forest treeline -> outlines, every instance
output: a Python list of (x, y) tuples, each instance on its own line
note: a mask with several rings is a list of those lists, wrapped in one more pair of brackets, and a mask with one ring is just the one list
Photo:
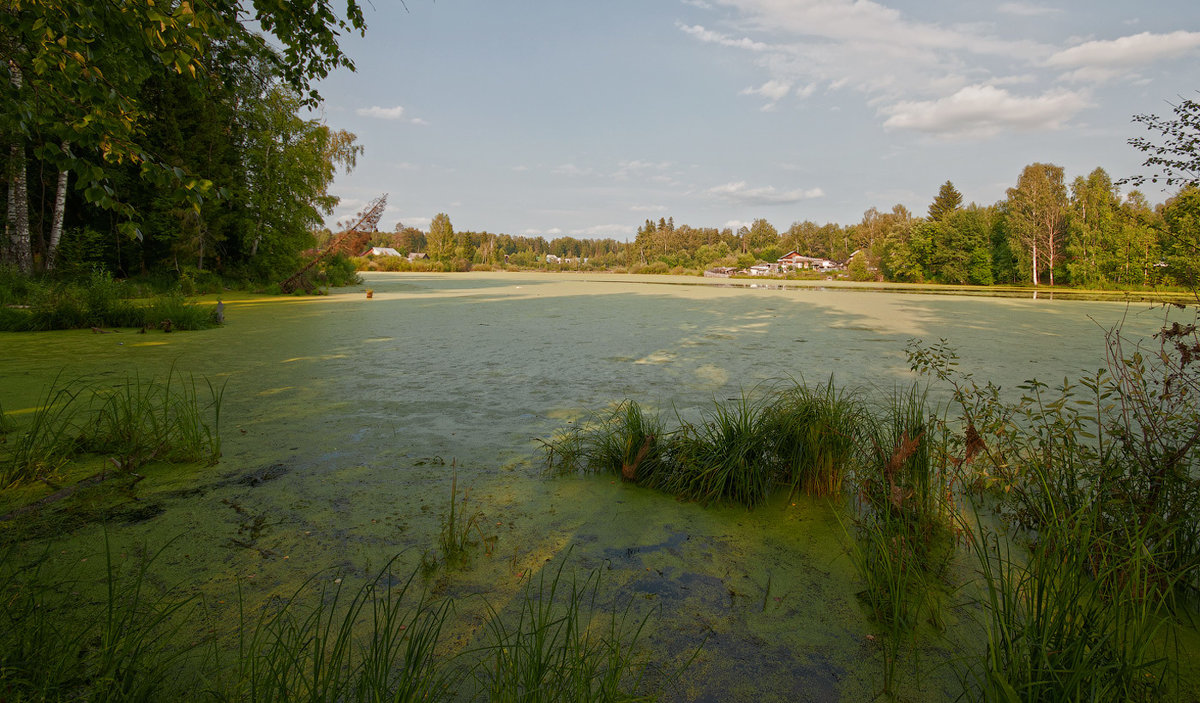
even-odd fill
[(6, 157), (2, 174), (7, 197), (1, 204), (6, 229), (0, 253), (11, 267), (23, 273), (62, 272), (67, 277), (102, 269), (122, 277), (146, 274), (178, 279), (216, 273), (227, 279), (274, 280), (294, 270), (338, 199), (327, 191), (337, 170), (352, 167), (361, 151), (353, 135), (302, 115), (320, 100), (309, 84), (339, 67), (353, 67), (336, 43), (347, 31), (363, 31), (363, 16), (356, 0), (346, 0), (335, 10), (329, 0), (285, 5), (265, 0), (212, 0), (203, 3), (83, 2), (76, 0), (13, 0), (0, 10), (0, 139)]
[[(0, 263), (23, 274), (59, 272), (71, 277), (102, 271), (119, 277), (156, 275), (168, 280), (280, 281), (304, 263), (306, 252), (331, 236), (319, 228), (338, 201), (328, 190), (338, 170), (352, 168), (362, 151), (352, 134), (305, 115), (321, 101), (311, 85), (334, 69), (353, 66), (338, 46), (339, 37), (365, 28), (358, 0), (323, 0), (283, 6), (270, 0), (221, 0), (176, 4), (11, 0), (0, 7), (0, 142), (4, 155)], [(657, 272), (697, 272), (715, 266), (745, 267), (792, 251), (845, 264), (852, 278), (956, 284), (1066, 284), (1091, 287), (1193, 286), (1196, 280), (1200, 195), (1190, 180), (1168, 177), (1172, 173), (1195, 174), (1194, 138), (1200, 127), (1196, 103), (1184, 100), (1172, 119), (1136, 116), (1163, 140), (1130, 139), (1166, 177), (1165, 185), (1185, 187), (1164, 203), (1152, 206), (1138, 190), (1126, 192), (1101, 168), (1067, 182), (1062, 167), (1038, 163), (1025, 167), (1003, 201), (989, 205), (967, 204), (951, 182), (944, 183), (925, 213), (870, 208), (856, 224), (796, 221), (783, 230), (762, 218), (738, 230), (645, 220), (633, 240), (530, 237), (454, 230), (446, 213), (434, 218), (427, 232), (399, 225), (373, 243), (430, 255), (429, 266), (452, 271), (484, 266), (548, 267), (547, 254), (563, 259), (556, 267)], [(358, 262), (364, 267), (394, 268), (416, 264), (381, 261)]]
[[(1067, 182), (1062, 166), (1039, 163), (1026, 166), (1004, 200), (990, 205), (964, 204), (962, 195), (949, 180), (943, 184), (924, 214), (915, 214), (900, 204), (887, 211), (869, 208), (860, 222), (847, 225), (799, 220), (782, 230), (763, 218), (739, 229), (677, 225), (671, 217), (644, 221), (633, 240), (530, 237), (454, 230), (446, 213), (438, 214), (427, 232), (397, 224), (393, 232), (379, 233), (372, 244), (393, 247), (402, 253), (427, 252), (435, 269), (462, 270), (482, 265), (600, 270), (629, 270), (652, 273), (695, 273), (716, 266), (746, 267), (761, 261), (772, 262), (790, 251), (846, 264), (849, 276), (862, 280), (986, 285), (1001, 284), (1069, 285), (1093, 288), (1161, 286), (1193, 288), (1196, 284), (1200, 258), (1193, 245), (1200, 222), (1200, 190), (1190, 186), (1156, 207), (1137, 189), (1122, 195), (1120, 186), (1101, 168)], [(417, 265), (379, 257), (359, 262), (360, 267), (397, 270)], [(562, 260), (547, 264), (547, 254)]]

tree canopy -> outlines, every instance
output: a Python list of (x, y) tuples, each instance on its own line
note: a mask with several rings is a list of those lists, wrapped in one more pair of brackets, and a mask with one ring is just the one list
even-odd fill
[[(182, 252), (203, 268), (207, 261), (236, 262), (259, 254), (286, 212), (290, 236), (313, 225), (333, 204), (325, 190), (335, 166), (353, 166), (353, 136), (295, 116), (297, 109), (320, 99), (311, 84), (338, 67), (354, 67), (337, 43), (342, 33), (366, 29), (358, 0), (346, 0), (340, 17), (330, 1), (259, 0), (85, 2), (74, 0), (10, 0), (0, 12), (0, 143), (7, 144), (9, 258), (28, 271), (37, 253), (51, 266), (58, 241), (46, 222), (29, 222), (27, 175), (57, 171), (60, 184), (53, 220), (62, 222), (62, 208), (68, 206), (67, 227), (117, 229), (133, 240), (157, 240), (125, 247), (145, 255), (140, 262), (129, 261), (126, 251), (116, 256), (114, 270), (169, 260), (178, 269)], [(257, 187), (268, 179), (298, 180), (305, 185), (287, 196), (291, 183), (274, 189), (277, 201)]]

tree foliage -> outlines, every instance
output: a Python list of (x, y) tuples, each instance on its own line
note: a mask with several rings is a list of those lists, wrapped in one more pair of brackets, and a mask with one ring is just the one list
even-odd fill
[(951, 213), (959, 209), (962, 204), (962, 196), (949, 179), (941, 186), (937, 195), (929, 207), (928, 212), (929, 220), (941, 220)]
[[(8, 0), (0, 9), (0, 143), (8, 144), (8, 181), (16, 182), (12, 175), (52, 169), (64, 183), (68, 172), (75, 192), (54, 210), (57, 218), (66, 204), (111, 212), (103, 228), (115, 228), (134, 239), (160, 234), (164, 211), (171, 211), (181, 233), (201, 241), (212, 239), (204, 232), (211, 219), (204, 210), (233, 210), (241, 206), (213, 204), (233, 196), (220, 177), (236, 165), (216, 137), (221, 137), (239, 152), (245, 131), (236, 124), (248, 82), (264, 86), (280, 84), (302, 104), (312, 104), (319, 97), (310, 84), (340, 66), (354, 67), (337, 43), (341, 35), (366, 28), (358, 0), (347, 0), (340, 18), (329, 0), (304, 2), (213, 0), (194, 2), (39, 0)], [(209, 157), (181, 156), (178, 137), (210, 144)], [(9, 228), (14, 248), (30, 246), (40, 235), (25, 228)], [(193, 117), (196, 132), (169, 133)], [(21, 199), (12, 192), (9, 211)], [(27, 270), (30, 262), (17, 260)]]
[(1132, 119), (1158, 135), (1156, 139), (1141, 137), (1131, 138), (1128, 143), (1149, 156), (1142, 164), (1154, 170), (1151, 176), (1137, 175), (1119, 181), (1141, 187), (1148, 181), (1152, 183), (1162, 183), (1168, 187), (1200, 186), (1200, 101), (1185, 99), (1171, 106), (1174, 118), (1162, 118), (1152, 114), (1139, 114)]
[(1067, 196), (1063, 167), (1051, 164), (1034, 163), (1024, 168), (1015, 187), (1008, 189), (1006, 205), (1013, 233), (1028, 251), (1032, 283), (1039, 285), (1039, 275), (1044, 269), (1048, 271), (1050, 284), (1054, 286), (1054, 270), (1058, 260), (1066, 224)]

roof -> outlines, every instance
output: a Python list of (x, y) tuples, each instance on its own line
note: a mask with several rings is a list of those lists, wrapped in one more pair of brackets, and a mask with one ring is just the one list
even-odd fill
[(393, 248), (389, 247), (371, 247), (360, 255), (361, 256), (375, 255), (376, 256), (394, 256), (399, 257), (403, 255), (400, 252)]

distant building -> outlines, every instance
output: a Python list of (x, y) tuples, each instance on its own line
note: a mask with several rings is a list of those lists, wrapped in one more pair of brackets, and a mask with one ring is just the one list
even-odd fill
[(410, 262), (412, 261), (429, 258), (427, 253), (413, 252), (408, 254), (407, 258)]
[(550, 254), (546, 254), (546, 263), (554, 264), (558, 264), (562, 263), (562, 259), (556, 255)]
[(830, 260), (822, 258), (801, 256), (795, 251), (792, 251), (777, 260), (778, 266), (784, 271), (799, 270), (803, 269), (821, 271), (827, 271), (839, 268), (838, 264)]
[(400, 252), (393, 248), (389, 247), (371, 247), (361, 254), (359, 255), (360, 257), (371, 256), (392, 256), (399, 257), (403, 256)]
[(739, 270), (735, 267), (716, 267), (704, 271), (704, 277), (717, 277), (726, 278), (730, 277)]

